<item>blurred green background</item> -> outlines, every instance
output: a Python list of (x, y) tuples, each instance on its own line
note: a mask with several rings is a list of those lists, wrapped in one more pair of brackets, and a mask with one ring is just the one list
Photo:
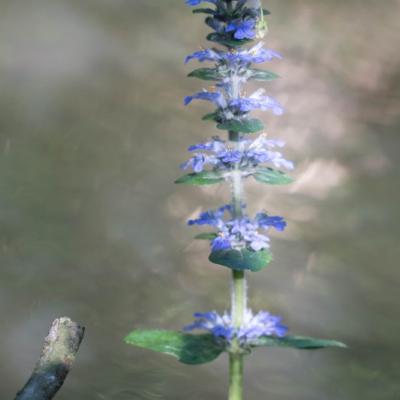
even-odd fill
[[(186, 159), (186, 146), (217, 133), (213, 125), (199, 119), (210, 108), (201, 102), (184, 109), (181, 99), (206, 84), (184, 77), (195, 65), (182, 65), (185, 55), (207, 44), (201, 16), (193, 16), (182, 0), (1, 0), (0, 9), (0, 395), (10, 400), (30, 374), (52, 319), (66, 314), (88, 328), (76, 363), (58, 400), (147, 399), (224, 399), (227, 388), (227, 362), (225, 355), (209, 366), (187, 367), (168, 357), (127, 346), (121, 340), (134, 327), (178, 329), (192, 320), (193, 311), (223, 310), (229, 306), (229, 271), (207, 263), (208, 244), (192, 242), (195, 231), (185, 227), (185, 220), (201, 209), (227, 201), (227, 187), (195, 188), (174, 186), (179, 163)], [(286, 216), (289, 230), (272, 238), (275, 260), (267, 272), (249, 276), (253, 309), (265, 308), (283, 315), (292, 332), (341, 340), (349, 344), (350, 349), (312, 352), (278, 349), (260, 351), (248, 358), (246, 372), (246, 398), (284, 400), (395, 400), (400, 398), (399, 246), (400, 190), (399, 158), (400, 56), (398, 48), (400, 1), (385, 0), (272, 0), (263, 3), (272, 11), (267, 46), (283, 53), (285, 59), (268, 66), (283, 78), (267, 86), (268, 92), (283, 103), (287, 111), (283, 117), (262, 114), (270, 135), (288, 141), (287, 156), (296, 161), (295, 184), (279, 188), (247, 183), (251, 211), (261, 208)]]

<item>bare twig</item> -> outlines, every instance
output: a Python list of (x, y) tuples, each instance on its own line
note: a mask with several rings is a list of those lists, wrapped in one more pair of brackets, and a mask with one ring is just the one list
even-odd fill
[(68, 318), (59, 318), (53, 322), (48, 335), (45, 340), (41, 356), (30, 378), (22, 390), (16, 396), (15, 400), (49, 400), (54, 397), (63, 384), (74, 360), (84, 335), (84, 328), (79, 325)]

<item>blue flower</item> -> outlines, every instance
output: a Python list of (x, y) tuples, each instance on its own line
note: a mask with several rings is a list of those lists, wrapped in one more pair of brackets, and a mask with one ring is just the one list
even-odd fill
[(265, 163), (272, 163), (275, 167), (280, 168), (284, 168), (288, 170), (293, 170), (294, 166), (293, 162), (286, 160), (280, 152), (272, 150), (278, 147), (284, 147), (285, 143), (283, 141), (279, 140), (268, 139), (266, 135), (264, 133), (250, 143), (247, 149), (247, 157), (248, 163), (254, 166)]
[(210, 312), (200, 313), (195, 313), (194, 316), (196, 319), (192, 324), (184, 327), (184, 331), (189, 332), (195, 330), (200, 330), (207, 331), (211, 333), (218, 338), (222, 338), (228, 341), (232, 340), (234, 336), (234, 329), (231, 323), (231, 318), (225, 313), (222, 317), (214, 311)]
[(247, 247), (255, 251), (259, 251), (265, 249), (269, 247), (269, 238), (266, 236), (258, 232), (259, 227), (257, 222), (252, 220), (247, 217), (243, 217), (239, 219), (234, 219), (227, 222), (227, 226), (229, 231), (229, 237), (231, 241), (233, 247), (239, 249), (243, 246), (243, 242), (246, 248)]
[(213, 252), (216, 251), (227, 250), (231, 249), (231, 244), (230, 240), (221, 236), (218, 236), (218, 237), (211, 241), (211, 249)]
[(268, 49), (263, 48), (263, 43), (261, 42), (249, 49), (241, 52), (241, 57), (243, 61), (251, 63), (262, 63), (271, 61), (275, 58), (278, 59), (282, 59), (282, 56), (278, 52)]
[(181, 170), (185, 170), (191, 168), (192, 168), (195, 173), (201, 173), (204, 169), (205, 166), (209, 164), (214, 165), (218, 163), (218, 161), (215, 157), (202, 154), (195, 154), (195, 155), (185, 162), (180, 165)]
[[(278, 216), (269, 216), (264, 213), (257, 214), (255, 219), (251, 219), (246, 214), (239, 218), (234, 218), (233, 209), (232, 205), (225, 205), (216, 210), (212, 210), (204, 212), (196, 219), (187, 221), (189, 225), (209, 225), (217, 229), (217, 234), (216, 238), (212, 239), (210, 244), (212, 251), (234, 249), (236, 250), (249, 249), (253, 251), (258, 251), (269, 248), (269, 238), (266, 234), (258, 232), (261, 230), (268, 231), (271, 226), (280, 231), (284, 231), (286, 223), (282, 217)], [(225, 218), (226, 211), (230, 214), (230, 218)], [(244, 204), (242, 207), (245, 208)]]
[(269, 247), (269, 239), (267, 236), (257, 233), (253, 233), (251, 240), (250, 246), (252, 250), (256, 251), (260, 251)]
[(188, 220), (188, 225), (210, 225), (216, 227), (220, 226), (224, 223), (222, 219), (226, 210), (231, 210), (231, 206), (229, 205), (225, 205), (223, 206), (216, 210), (211, 210), (200, 214), (199, 218), (192, 220)]
[(200, 153), (201, 154), (196, 154), (191, 158), (187, 161), (181, 164), (180, 168), (184, 170), (190, 168), (192, 168), (194, 172), (199, 173), (203, 171), (205, 165), (210, 164), (216, 164), (217, 162), (218, 161), (214, 157), (205, 155)]
[(183, 169), (193, 168), (194, 172), (201, 172), (206, 165), (211, 165), (215, 171), (225, 172), (229, 172), (239, 164), (239, 168), (242, 170), (243, 176), (249, 176), (255, 167), (261, 164), (269, 163), (278, 168), (282, 168), (291, 170), (295, 167), (292, 162), (285, 159), (280, 151), (274, 151), (278, 147), (283, 147), (285, 142), (278, 140), (268, 139), (264, 133), (254, 140), (245, 139), (241, 141), (243, 147), (240, 151), (233, 148), (228, 144), (217, 136), (206, 142), (193, 145), (187, 149), (191, 152), (200, 151), (187, 161), (180, 166)]
[(229, 346), (235, 338), (243, 349), (257, 344), (258, 339), (265, 336), (284, 337), (289, 329), (281, 323), (282, 317), (273, 315), (266, 311), (261, 311), (255, 314), (249, 309), (245, 311), (243, 323), (240, 327), (235, 327), (233, 321), (232, 315), (226, 312), (221, 316), (215, 311), (193, 314), (196, 319), (191, 325), (184, 327), (184, 331), (189, 332), (196, 330), (207, 331)]
[(212, 140), (202, 143), (193, 145), (188, 148), (188, 151), (191, 152), (195, 151), (200, 150), (208, 151), (216, 153), (226, 150), (225, 142), (222, 140), (217, 136), (216, 136), (212, 138)]
[(234, 35), (234, 38), (239, 40), (246, 39), (254, 39), (256, 36), (256, 20), (252, 19), (247, 19), (249, 20), (237, 20), (228, 24), (228, 25), (225, 30), (227, 32), (234, 32), (233, 37)]
[(271, 61), (275, 58), (279, 59), (283, 58), (279, 53), (272, 50), (263, 48), (263, 43), (261, 42), (249, 49), (244, 49), (233, 52), (226, 52), (215, 49), (208, 49), (197, 51), (193, 53), (185, 58), (185, 63), (188, 63), (191, 59), (196, 59), (200, 62), (209, 61), (214, 61), (220, 64), (227, 64), (233, 66), (240, 65), (244, 66), (250, 63), (262, 63)]
[(196, 154), (196, 155), (186, 162), (181, 165), (181, 169), (186, 169), (190, 167), (192, 168), (194, 172), (198, 173), (202, 171), (203, 171), (204, 165), (207, 164), (207, 157), (202, 154)]
[(216, 0), (186, 0), (185, 3), (190, 6), (196, 6), (204, 2), (208, 2), (214, 4), (216, 3)]
[(204, 100), (209, 101), (215, 104), (217, 107), (224, 108), (227, 106), (226, 101), (222, 93), (218, 92), (212, 92), (204, 90), (202, 91), (197, 93), (191, 96), (189, 96), (185, 97), (184, 101), (184, 105), (188, 105), (189, 104), (195, 99)]
[(243, 154), (241, 151), (233, 150), (224, 150), (217, 153), (217, 156), (218, 160), (225, 164), (234, 164), (238, 163), (242, 160)]
[(242, 113), (247, 113), (253, 110), (257, 109), (266, 110), (271, 109), (275, 115), (283, 115), (283, 107), (276, 100), (271, 97), (263, 95), (264, 91), (265, 90), (261, 89), (253, 93), (250, 97), (246, 98), (243, 97), (232, 100), (228, 103), (230, 108), (235, 108)]
[[(283, 107), (276, 100), (271, 97), (263, 95), (264, 91), (265, 90), (261, 89), (252, 94), (250, 97), (241, 97), (227, 101), (223, 93), (217, 91), (213, 92), (204, 90), (193, 95), (185, 97), (184, 101), (184, 105), (189, 105), (194, 99), (209, 101), (216, 105), (225, 116), (230, 116), (230, 119), (236, 113), (246, 114), (253, 110), (258, 109), (265, 111), (269, 109), (276, 115), (283, 115)], [(224, 81), (218, 85), (224, 87), (227, 92), (229, 89)]]
[(210, 61), (219, 61), (223, 59), (223, 57), (220, 53), (215, 50), (211, 49), (205, 49), (207, 50), (203, 50), (197, 51), (193, 53), (185, 58), (185, 63), (189, 63), (188, 62), (193, 59), (197, 59), (199, 62)]
[(200, 214), (200, 215), (197, 219), (191, 220), (188, 221), (188, 225), (206, 225), (217, 226), (221, 219), (217, 217), (215, 212), (211, 211), (207, 211)]
[(274, 227), (277, 231), (282, 231), (286, 228), (287, 224), (283, 217), (277, 216), (269, 216), (265, 213), (258, 213), (256, 216), (256, 220), (258, 224), (259, 227), (264, 228)]

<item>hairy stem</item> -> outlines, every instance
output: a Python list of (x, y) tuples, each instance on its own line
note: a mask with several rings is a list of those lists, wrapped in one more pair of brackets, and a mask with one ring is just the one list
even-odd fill
[[(233, 270), (232, 275), (231, 302), (231, 311), (235, 326), (238, 327), (242, 324), (247, 305), (247, 289), (245, 271)], [(242, 177), (239, 164), (237, 164), (234, 171), (232, 173), (232, 194), (233, 216), (237, 220), (243, 216), (243, 210), (242, 206), (243, 200), (243, 190)], [(237, 149), (241, 151), (240, 134), (233, 132), (229, 132), (229, 140), (234, 141)]]
[(243, 358), (244, 358), (242, 354), (230, 354), (230, 381), (229, 400), (242, 400), (243, 394)]
[[(232, 319), (235, 327), (238, 328), (243, 324), (247, 303), (247, 287), (245, 273), (244, 271), (234, 270), (232, 272), (231, 299), (231, 309)], [(229, 400), (242, 400), (243, 396), (243, 361), (244, 357), (241, 353), (238, 341), (234, 339), (232, 344), (229, 361)], [(232, 191), (233, 219), (239, 219), (243, 217), (243, 196), (244, 198), (242, 176), (240, 168), (240, 163), (236, 163), (231, 175)], [(234, 100), (240, 98), (241, 94), (241, 81), (238, 76), (236, 71), (232, 70), (230, 76), (230, 90), (227, 91), (230, 98)], [(229, 140), (235, 143), (235, 150), (242, 151), (241, 135), (237, 132), (229, 131)], [(230, 1), (227, 6), (231, 6)]]
[[(236, 327), (240, 327), (243, 323), (245, 313), (247, 305), (247, 288), (245, 271), (233, 270), (232, 273), (231, 300), (231, 311), (233, 322)], [(229, 359), (229, 373), (230, 377), (229, 382), (229, 400), (242, 400), (243, 396), (243, 356), (240, 352), (239, 344), (234, 341), (232, 347), (232, 352)], [(243, 197), (242, 176), (238, 163), (232, 173), (232, 201), (234, 218), (240, 218), (243, 216), (242, 201)], [(229, 139), (234, 142), (237, 149), (241, 151), (240, 134), (233, 132), (229, 132)]]
[(235, 327), (239, 327), (242, 325), (246, 308), (247, 299), (246, 286), (246, 279), (244, 271), (240, 271), (234, 270), (232, 274), (232, 308), (233, 320)]

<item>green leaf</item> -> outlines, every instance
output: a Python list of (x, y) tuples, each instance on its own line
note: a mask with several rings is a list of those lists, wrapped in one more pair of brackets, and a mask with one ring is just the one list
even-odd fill
[(215, 338), (212, 334), (203, 334), (197, 335), (187, 334), (180, 332), (161, 330), (137, 330), (132, 332), (125, 338), (125, 342), (128, 344), (166, 354), (176, 357), (181, 362), (185, 364), (200, 364), (210, 362), (216, 359), (225, 349)]
[(270, 251), (266, 249), (259, 251), (253, 251), (246, 249), (241, 250), (221, 250), (212, 252), (209, 257), (209, 261), (216, 264), (222, 265), (234, 270), (249, 270), (255, 272), (260, 271), (266, 267), (272, 260), (272, 255)]
[(239, 40), (231, 39), (225, 35), (221, 35), (217, 33), (211, 33), (207, 36), (207, 40), (215, 42), (220, 44), (225, 45), (228, 47), (240, 47), (252, 41), (247, 39)]
[(177, 184), (201, 185), (209, 185), (219, 183), (225, 180), (219, 173), (211, 171), (203, 171), (199, 173), (193, 173), (187, 174), (181, 177), (174, 182)]
[(254, 174), (253, 175), (255, 179), (259, 182), (267, 184), (279, 185), (282, 184), (288, 184), (293, 182), (293, 178), (292, 178), (281, 171), (275, 170), (271, 168), (258, 168)]
[(202, 13), (206, 14), (215, 15), (215, 10), (214, 10), (210, 8), (200, 8), (192, 10), (192, 13), (197, 14)]
[(279, 347), (284, 347), (300, 349), (309, 350), (326, 348), (331, 347), (335, 347), (346, 348), (347, 346), (343, 343), (335, 340), (319, 339), (310, 337), (296, 336), (288, 336), (280, 338), (276, 337), (269, 336), (265, 336), (258, 339), (258, 343), (254, 346)]
[(217, 81), (222, 79), (223, 77), (218, 73), (217, 69), (213, 68), (200, 68), (195, 70), (188, 74), (188, 77), (193, 77), (209, 81)]
[(214, 113), (209, 113), (203, 116), (202, 119), (203, 120), (209, 120), (216, 121), (220, 118), (219, 117), (217, 112), (212, 112)]
[(254, 69), (250, 69), (249, 72), (251, 73), (250, 78), (251, 79), (261, 81), (271, 81), (276, 79), (280, 77), (276, 73), (266, 70)]
[(201, 233), (195, 236), (194, 238), (200, 240), (212, 240), (219, 236), (217, 235), (219, 234), (212, 232), (208, 233)]
[(223, 130), (227, 130), (235, 132), (248, 133), (254, 133), (260, 131), (264, 129), (264, 125), (260, 120), (256, 119), (247, 119), (242, 121), (238, 120), (229, 120), (225, 122), (217, 124), (217, 128)]

